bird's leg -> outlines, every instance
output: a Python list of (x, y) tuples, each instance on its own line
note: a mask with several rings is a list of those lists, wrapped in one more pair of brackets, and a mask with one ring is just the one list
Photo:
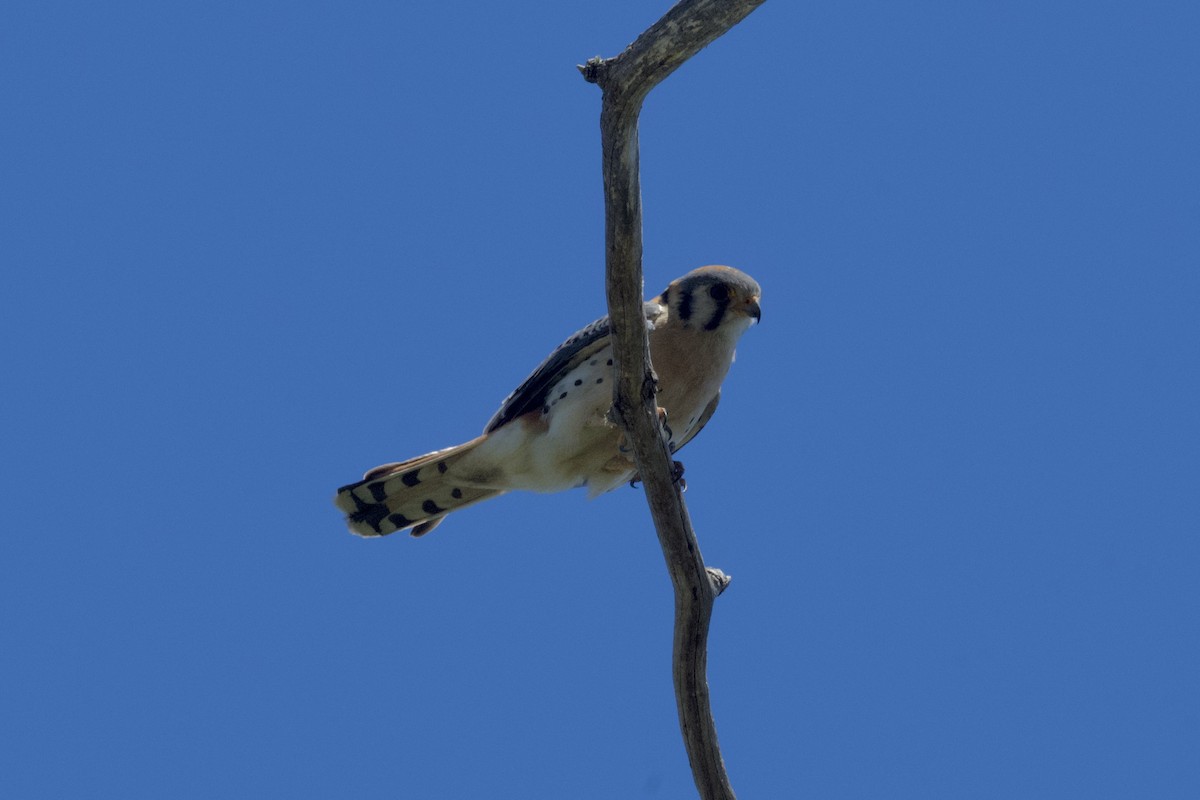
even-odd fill
[[(677, 448), (672, 441), (673, 433), (667, 422), (667, 413), (665, 408), (658, 406), (657, 411), (660, 427), (660, 434), (669, 452), (673, 454)], [(684, 466), (681, 461), (672, 461), (672, 481), (680, 485), (681, 491), (686, 491), (687, 485), (683, 478)], [(636, 488), (637, 483), (641, 482), (640, 475), (636, 474), (629, 482), (630, 488)], [(627, 452), (625, 437), (623, 433), (618, 445), (622, 453)]]
[[(674, 453), (676, 449), (673, 439), (673, 432), (667, 421), (667, 413), (665, 408), (659, 406), (657, 410), (661, 429), (661, 435), (669, 453)], [(673, 459), (671, 476), (673, 482), (679, 485), (681, 491), (686, 491), (687, 485), (683, 477), (685, 469), (682, 462)]]

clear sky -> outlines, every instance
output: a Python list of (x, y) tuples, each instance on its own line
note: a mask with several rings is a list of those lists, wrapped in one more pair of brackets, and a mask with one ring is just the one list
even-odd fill
[[(670, 683), (671, 588), (640, 492), (509, 496), (455, 515), (429, 537), (365, 541), (347, 534), (330, 498), (369, 467), (473, 438), (509, 391), (561, 340), (604, 312), (597, 91), (574, 68), (590, 56), (615, 54), (667, 9), (667, 3), (17, 2), (0, 9), (0, 364), (4, 399), (0, 427), (0, 795), (13, 798), (691, 798)], [(689, 502), (707, 561), (734, 576), (712, 620), (709, 674), (725, 761), (742, 798), (1200, 798), (1200, 7), (1195, 2), (806, 3), (772, 0), (652, 93), (641, 120), (648, 295), (702, 263), (731, 263), (763, 285), (763, 324), (745, 335), (716, 419), (685, 451)]]

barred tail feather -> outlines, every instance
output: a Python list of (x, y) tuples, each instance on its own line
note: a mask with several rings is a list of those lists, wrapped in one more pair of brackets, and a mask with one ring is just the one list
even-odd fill
[(412, 536), (420, 536), (434, 529), (448, 513), (501, 494), (502, 490), (474, 487), (456, 482), (453, 469), (456, 462), (484, 440), (486, 436), (451, 448), (437, 451), (402, 462), (382, 465), (367, 472), (362, 480), (339, 488), (335, 500), (336, 506), (347, 515), (348, 526), (352, 532), (365, 537), (376, 537), (411, 528)]

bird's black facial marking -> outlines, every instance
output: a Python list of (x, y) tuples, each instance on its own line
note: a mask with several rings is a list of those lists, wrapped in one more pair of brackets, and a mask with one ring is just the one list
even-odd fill
[(726, 312), (736, 299), (742, 297), (757, 297), (761, 294), (758, 285), (748, 276), (730, 268), (713, 266), (696, 270), (677, 280), (669, 289), (677, 296), (677, 305), (672, 307), (673, 317), (687, 327), (691, 318), (698, 316), (697, 322), (706, 330), (715, 330), (723, 324)]
[(680, 319), (685, 323), (692, 317), (692, 293), (690, 287), (681, 287), (681, 294), (679, 302), (678, 311)]
[(721, 323), (731, 301), (731, 294), (728, 286), (724, 284), (718, 283), (710, 286), (708, 293), (714, 302), (715, 306), (713, 313), (704, 326), (705, 330), (715, 330)]

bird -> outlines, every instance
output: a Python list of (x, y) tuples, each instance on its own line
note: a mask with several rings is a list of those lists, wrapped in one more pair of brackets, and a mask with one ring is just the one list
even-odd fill
[[(636, 464), (620, 430), (610, 417), (614, 364), (608, 317), (599, 318), (563, 342), (505, 399), (480, 436), (462, 444), (371, 469), (360, 480), (336, 489), (335, 504), (345, 515), (350, 531), (363, 537), (377, 537), (403, 530), (420, 537), (437, 527), (449, 513), (517, 489), (549, 493), (586, 486), (590, 499), (636, 479)], [(761, 320), (760, 285), (748, 275), (729, 266), (709, 265), (694, 270), (671, 282), (663, 292), (643, 304), (652, 361), (657, 377), (659, 414), (668, 448), (674, 452), (690, 442), (711, 419), (719, 402), (721, 385), (735, 357), (735, 347), (743, 333)]]

